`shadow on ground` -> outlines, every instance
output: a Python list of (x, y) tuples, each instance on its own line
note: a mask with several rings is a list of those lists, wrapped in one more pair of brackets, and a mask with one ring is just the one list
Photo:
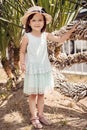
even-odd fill
[[(10, 93), (7, 98), (7, 99), (3, 101), (3, 102), (0, 106), (0, 130), (35, 130), (30, 123), (30, 115), (28, 103), (28, 96), (24, 95), (23, 92), (22, 88), (15, 92), (10, 92)], [(46, 102), (50, 99), (46, 99), (45, 110), (44, 108), (44, 113), (48, 113), (49, 114), (49, 118), (53, 121), (53, 123), (51, 127), (49, 126), (44, 126), (43, 130), (86, 130), (87, 113), (87, 107), (84, 106), (80, 104), (79, 105), (83, 110), (84, 108), (85, 113), (81, 113), (80, 111), (77, 111), (73, 109), (69, 109), (65, 107), (61, 104), (61, 106), (55, 106), (51, 105), (51, 102)], [(83, 122), (81, 121), (86, 122), (86, 123), (82, 125), (84, 126), (80, 128), (80, 122)], [(75, 125), (74, 125), (75, 123), (73, 122), (79, 122)], [(56, 115), (62, 115), (62, 117), (58, 116)]]

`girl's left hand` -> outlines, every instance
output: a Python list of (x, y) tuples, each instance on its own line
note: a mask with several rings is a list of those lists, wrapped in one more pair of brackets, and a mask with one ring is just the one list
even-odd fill
[(23, 73), (25, 73), (26, 69), (26, 68), (25, 64), (21, 64), (20, 67), (20, 68)]

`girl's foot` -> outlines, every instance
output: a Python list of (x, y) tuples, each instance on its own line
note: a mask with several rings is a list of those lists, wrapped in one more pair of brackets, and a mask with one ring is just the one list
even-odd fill
[(53, 123), (49, 120), (44, 116), (39, 116), (39, 121), (45, 125), (51, 125)]
[(31, 118), (30, 120), (31, 122), (34, 127), (34, 128), (41, 129), (43, 127), (41, 123), (40, 122), (38, 117), (34, 117), (36, 118)]

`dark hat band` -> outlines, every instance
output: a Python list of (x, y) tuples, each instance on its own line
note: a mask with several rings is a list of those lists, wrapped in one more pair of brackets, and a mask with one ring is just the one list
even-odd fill
[(36, 12), (43, 13), (47, 13), (43, 7), (41, 10), (34, 10), (31, 12)]

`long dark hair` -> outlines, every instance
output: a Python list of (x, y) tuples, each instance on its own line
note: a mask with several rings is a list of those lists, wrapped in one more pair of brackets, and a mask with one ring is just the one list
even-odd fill
[[(30, 21), (36, 13), (33, 13), (35, 14), (31, 14), (28, 18), (25, 26), (25, 32), (27, 33), (32, 31), (32, 29), (29, 25)], [(44, 32), (46, 28), (46, 19), (44, 15), (42, 15), (44, 20), (44, 25), (42, 29), (41, 28), (41, 32)]]

